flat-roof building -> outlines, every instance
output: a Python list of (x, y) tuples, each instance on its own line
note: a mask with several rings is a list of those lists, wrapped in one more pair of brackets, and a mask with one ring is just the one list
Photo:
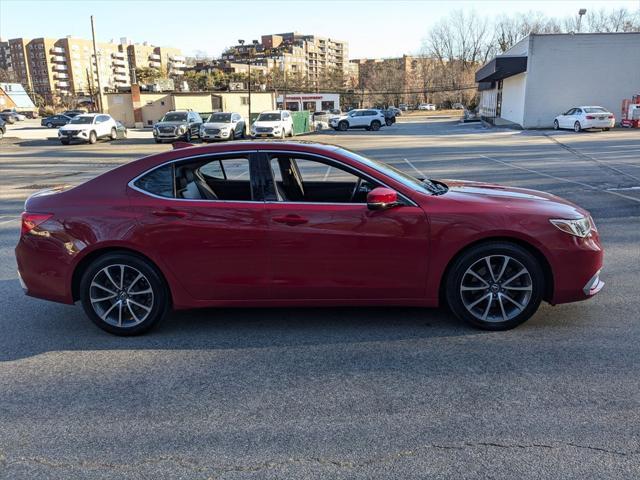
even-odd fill
[(640, 91), (640, 33), (581, 33), (575, 34), (530, 34), (502, 55), (497, 56), (477, 71), (475, 77), (480, 93), (480, 114), (483, 119), (494, 124), (512, 125), (524, 128), (551, 128), (556, 116), (574, 106), (587, 105), (599, 105), (611, 111), (619, 120), (622, 101)]

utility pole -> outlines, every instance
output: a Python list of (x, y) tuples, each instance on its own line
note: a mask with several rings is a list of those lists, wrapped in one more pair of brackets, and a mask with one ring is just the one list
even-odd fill
[(101, 76), (99, 59), (97, 53), (95, 32), (94, 17), (95, 16), (91, 15), (91, 27), (92, 33), (93, 51), (95, 60), (96, 68), (97, 79), (98, 97), (98, 111), (105, 113), (104, 110), (104, 106), (103, 93), (101, 81)]

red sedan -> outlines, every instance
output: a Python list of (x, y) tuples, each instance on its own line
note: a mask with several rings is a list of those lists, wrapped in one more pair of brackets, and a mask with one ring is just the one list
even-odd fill
[(599, 277), (603, 256), (597, 230), (588, 212), (556, 196), (531, 190), (470, 182), (418, 179), (388, 165), (334, 146), (303, 143), (242, 143), (182, 148), (133, 161), (76, 187), (39, 192), (27, 199), (16, 256), (21, 280), (27, 295), (70, 304), (80, 300), (88, 316), (100, 327), (115, 334), (130, 335), (147, 331), (170, 309), (221, 306), (230, 307), (399, 305), (434, 307), (446, 303), (457, 316), (483, 329), (502, 330), (517, 326), (533, 315), (542, 300), (555, 304), (588, 299), (604, 286)]

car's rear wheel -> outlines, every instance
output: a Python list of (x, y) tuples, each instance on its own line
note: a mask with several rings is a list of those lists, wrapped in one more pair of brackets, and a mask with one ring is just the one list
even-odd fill
[(559, 130), (559, 124), (558, 120), (554, 120), (554, 122), (553, 126), (554, 130)]
[(574, 131), (576, 132), (580, 132), (582, 129), (581, 125), (579, 121), (576, 121), (574, 125)]
[(97, 136), (95, 131), (91, 131), (89, 137), (89, 143), (91, 144), (95, 144), (97, 140)]
[(128, 336), (144, 333), (154, 326), (164, 315), (168, 308), (168, 292), (161, 275), (156, 268), (143, 258), (133, 254), (124, 252), (108, 254), (100, 257), (89, 266), (82, 276), (80, 287), (81, 302), (86, 313), (97, 326), (104, 330), (117, 335)]
[(536, 257), (523, 247), (507, 242), (490, 242), (473, 247), (456, 259), (449, 270), (445, 286), (447, 303), (456, 316), (479, 328), (487, 330), (506, 330), (520, 325), (532, 316), (538, 308), (541, 301), (544, 287), (544, 276), (543, 271)]
[(111, 140), (116, 140), (117, 138), (117, 132), (116, 128), (112, 128), (111, 131), (110, 136)]
[(347, 121), (340, 121), (338, 125), (338, 130), (343, 131), (347, 131), (349, 127), (349, 125)]
[(370, 129), (374, 131), (378, 131), (380, 129), (381, 125), (381, 124), (379, 121), (375, 120), (371, 123), (370, 128)]

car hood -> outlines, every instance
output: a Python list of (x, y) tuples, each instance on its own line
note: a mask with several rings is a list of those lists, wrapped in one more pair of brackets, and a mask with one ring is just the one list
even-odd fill
[(227, 127), (231, 128), (232, 124), (233, 123), (227, 122), (206, 122), (208, 123), (203, 123), (203, 126), (207, 128), (216, 128), (221, 129)]
[(567, 200), (549, 193), (526, 188), (510, 187), (496, 184), (446, 179), (448, 180), (439, 180), (449, 188), (447, 195), (458, 197), (462, 201), (469, 201), (486, 204), (488, 208), (494, 206), (501, 210), (508, 209), (523, 211), (528, 211), (532, 214), (552, 215), (559, 218), (576, 219), (588, 215), (587, 211)]
[(274, 127), (278, 127), (282, 125), (282, 121), (255, 121), (253, 125), (256, 127), (269, 127), (273, 128)]
[(61, 127), (60, 126), (60, 130), (65, 130), (63, 131), (70, 130), (86, 130), (91, 128), (94, 127), (94, 124), (73, 124), (67, 123), (67, 124)]

